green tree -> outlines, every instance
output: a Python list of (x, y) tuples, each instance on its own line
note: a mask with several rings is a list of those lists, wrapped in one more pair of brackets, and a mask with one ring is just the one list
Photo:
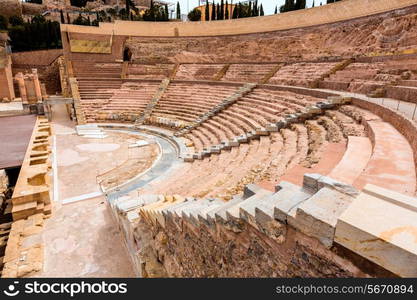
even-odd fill
[(277, 14), (278, 12), (277, 6), (275, 6), (275, 9), (274, 14)]
[(237, 19), (238, 17), (238, 9), (239, 5), (237, 5), (233, 8), (232, 6), (233, 11), (232, 14), (232, 19)]
[(8, 26), (8, 19), (4, 16), (0, 15), (0, 30), (7, 30)]
[(220, 5), (221, 4), (217, 3), (216, 10), (217, 14), (216, 18), (217, 20), (221, 20), (222, 19), (221, 16), (221, 12)]
[(228, 1), (226, 0), (225, 7), (225, 19), (228, 20), (229, 18), (229, 8)]
[(12, 26), (16, 26), (23, 25), (24, 21), (22, 17), (20, 16), (10, 16), (9, 19), (9, 24)]
[(260, 16), (264, 16), (264, 13), (263, 6), (261, 3), (260, 8)]
[(177, 19), (181, 19), (181, 11), (179, 2), (177, 2), (177, 6), (176, 13)]
[(220, 13), (219, 17), (220, 15), (220, 20), (224, 20), (224, 4), (223, 0), (221, 0), (220, 9)]
[(169, 13), (168, 6), (166, 3), (164, 9), (165, 7), (165, 21), (169, 21)]
[(64, 15), (62, 9), (60, 11), (60, 16), (61, 24), (65, 24), (65, 20)]
[(212, 7), (212, 15), (211, 19), (212, 21), (216, 20), (217, 15), (216, 10), (216, 6), (213, 0)]
[(201, 19), (201, 12), (198, 8), (194, 8), (193, 10), (189, 12), (188, 17), (189, 20), (192, 21), (200, 21)]
[(210, 13), (209, 4), (207, 0), (205, 8), (205, 21), (209, 21), (210, 19)]

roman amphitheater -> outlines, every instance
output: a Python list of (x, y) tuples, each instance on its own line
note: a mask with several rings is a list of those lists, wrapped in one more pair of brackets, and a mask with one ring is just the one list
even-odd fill
[[(61, 25), (63, 49), (28, 53), (13, 53), (0, 47), (0, 116), (1, 221), (0, 230), (2, 277), (417, 277), (417, 207), (416, 188), (417, 132), (417, 0), (344, 0), (336, 3), (309, 9), (268, 16), (211, 22), (148, 22), (117, 21), (93, 26)], [(59, 80), (53, 81), (53, 71)]]

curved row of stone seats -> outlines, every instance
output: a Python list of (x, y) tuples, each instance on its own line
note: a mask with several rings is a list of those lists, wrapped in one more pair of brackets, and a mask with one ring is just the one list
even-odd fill
[(98, 119), (97, 114), (103, 106), (103, 105), (107, 103), (114, 94), (116, 92), (120, 89), (122, 85), (122, 81), (119, 79), (111, 79), (113, 80), (105, 79), (88, 79), (78, 81), (78, 88), (81, 99), (80, 98), (80, 103), (86, 118), (86, 122), (94, 122)]
[(85, 79), (106, 78), (121, 78), (122, 67), (122, 63), (110, 62), (105, 62), (101, 63), (97, 62), (72, 60), (74, 61), (71, 61), (74, 74), (78, 81)]
[(241, 86), (237, 84), (225, 84), (209, 82), (192, 82), (172, 81), (164, 93), (153, 110), (151, 117), (151, 121), (161, 117), (167, 120), (167, 123), (170, 119), (174, 125), (176, 120), (183, 124), (190, 124), (200, 117), (202, 115), (210, 111), (214, 106), (218, 104), (226, 98), (234, 94), (238, 89)]
[(228, 67), (227, 71), (221, 79), (223, 81), (248, 82), (262, 83), (268, 78), (272, 76), (280, 65), (281, 64), (255, 64), (249, 63), (247, 64), (232, 64)]
[(360, 62), (356, 62), (349, 65), (343, 70), (338, 71), (334, 74), (330, 75), (330, 77), (325, 79), (323, 83), (320, 84), (320, 87), (332, 89), (347, 90), (354, 92), (366, 94), (370, 93), (388, 84), (394, 83), (399, 78), (394, 75), (386, 74), (382, 74), (385, 64), (380, 62), (372, 63)]
[(295, 63), (286, 65), (282, 67), (269, 79), (268, 83), (273, 84), (286, 85), (290, 85), (308, 87), (316, 87), (319, 81), (328, 76), (328, 75), (344, 65), (344, 62), (316, 62), (314, 63), (307, 62), (303, 63)]
[[(284, 175), (291, 169), (299, 165), (309, 168), (320, 162), (330, 143), (344, 143), (349, 136), (364, 136), (364, 128), (354, 119), (343, 113), (339, 110), (330, 110), (324, 115), (319, 115), (316, 119), (290, 124), (286, 127), (279, 130), (270, 132), (268, 136), (259, 136), (255, 139), (250, 139), (236, 145), (239, 147), (223, 148), (217, 152), (211, 152), (203, 156), (201, 160), (196, 160), (192, 163), (187, 164), (173, 176), (155, 186), (150, 185), (147, 189), (161, 193), (167, 193), (185, 195), (191, 195), (197, 197), (216, 197), (228, 199), (242, 191), (244, 185), (249, 183), (266, 181), (267, 182), (274, 181)], [(188, 179), (180, 183), (177, 178), (183, 178)]]
[(122, 114), (124, 121), (135, 121), (144, 110), (155, 93), (160, 84), (159, 81), (141, 81), (139, 82), (127, 82), (123, 83), (120, 89), (114, 91), (111, 97), (102, 105), (101, 109), (97, 111), (98, 120), (118, 120)]
[(415, 102), (415, 97), (417, 94), (417, 83), (416, 79), (417, 67), (417, 59), (394, 59), (372, 62), (356, 62), (349, 65), (343, 70), (337, 71), (318, 85), (322, 88), (337, 90), (344, 90), (352, 92), (366, 94), (373, 97), (387, 97), (406, 101)]
[(141, 64), (129, 63), (128, 66), (126, 76), (129, 79), (157, 79), (161, 80), (165, 78), (169, 78), (174, 70), (175, 66), (174, 64), (156, 64), (152, 65), (146, 64)]
[(178, 68), (177, 73), (176, 71), (175, 79), (182, 80), (214, 80), (217, 74), (221, 71), (224, 66), (223, 64), (181, 64)]
[(213, 117), (202, 123), (186, 136), (195, 143), (195, 152), (201, 151), (205, 148), (208, 149), (217, 144), (235, 139), (236, 137), (251, 133), (255, 134), (265, 132), (266, 136), (268, 126), (283, 120), (288, 115), (303, 111), (307, 107), (313, 107), (318, 103), (322, 102), (324, 99), (299, 94), (291, 92), (276, 90), (272, 87), (265, 86), (256, 88), (251, 92), (245, 95), (237, 101)]

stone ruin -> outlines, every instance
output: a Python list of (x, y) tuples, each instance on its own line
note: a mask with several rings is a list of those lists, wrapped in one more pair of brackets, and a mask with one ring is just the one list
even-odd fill
[[(161, 166), (152, 166), (139, 185), (124, 196), (121, 184), (106, 194), (108, 203), (122, 233), (136, 274), (143, 277), (417, 277), (417, 250), (415, 236), (417, 206), (416, 195), (417, 128), (414, 113), (417, 84), (416, 3), (408, 0), (392, 2), (374, 0), (372, 7), (359, 0), (346, 0), (331, 5), (288, 14), (266, 17), (262, 23), (248, 19), (230, 21), (230, 27), (223, 26), (221, 21), (201, 27), (197, 24), (156, 24), (150, 29), (141, 23), (122, 21), (87, 29), (70, 25), (62, 25), (64, 56), (59, 61), (63, 96), (72, 98), (75, 117), (79, 125), (95, 126), (126, 131), (137, 131), (163, 138), (167, 143), (169, 159), (161, 153)], [(49, 137), (51, 132), (46, 120), (39, 118), (26, 155), (23, 170), (13, 195), (13, 221), (6, 250), (4, 277), (33, 275), (41, 267), (42, 245), (37, 239), (45, 217), (50, 213), (50, 188)], [(19, 86), (31, 86), (37, 77), (34, 72), (31, 76), (16, 75)], [(34, 84), (35, 95), (26, 94), (27, 101), (38, 101), (39, 86)], [(123, 61), (126, 48), (133, 54)], [(18, 194), (29, 187), (30, 195)], [(301, 46), (307, 41), (313, 46), (308, 48)], [(22, 262), (21, 257), (34, 258)], [(398, 32), (391, 29), (398, 23)]]

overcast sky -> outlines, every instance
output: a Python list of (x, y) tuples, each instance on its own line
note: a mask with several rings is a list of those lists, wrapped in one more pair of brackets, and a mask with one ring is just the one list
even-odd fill
[[(270, 14), (274, 14), (275, 6), (278, 5), (278, 9), (285, 1), (286, 0), (258, 0), (258, 4), (262, 3), (266, 15)], [(179, 0), (181, 7), (182, 13), (186, 13), (185, 12), (190, 10), (197, 6), (198, 6), (199, 2), (198, 0)], [(326, 2), (326, 0), (315, 0), (315, 4), (316, 6), (320, 4), (321, 1), (324, 5)], [(314, 0), (307, 0), (307, 5), (309, 8), (312, 4)], [(168, 0), (168, 2), (177, 2), (177, 0)], [(237, 3), (240, 1), (238, 0), (233, 0), (233, 3)], [(221, 0), (215, 0), (215, 3), (220, 3)], [(210, 3), (214, 0), (209, 0)], [(230, 3), (230, 0), (227, 1)], [(200, 2), (203, 3), (203, 1)]]

